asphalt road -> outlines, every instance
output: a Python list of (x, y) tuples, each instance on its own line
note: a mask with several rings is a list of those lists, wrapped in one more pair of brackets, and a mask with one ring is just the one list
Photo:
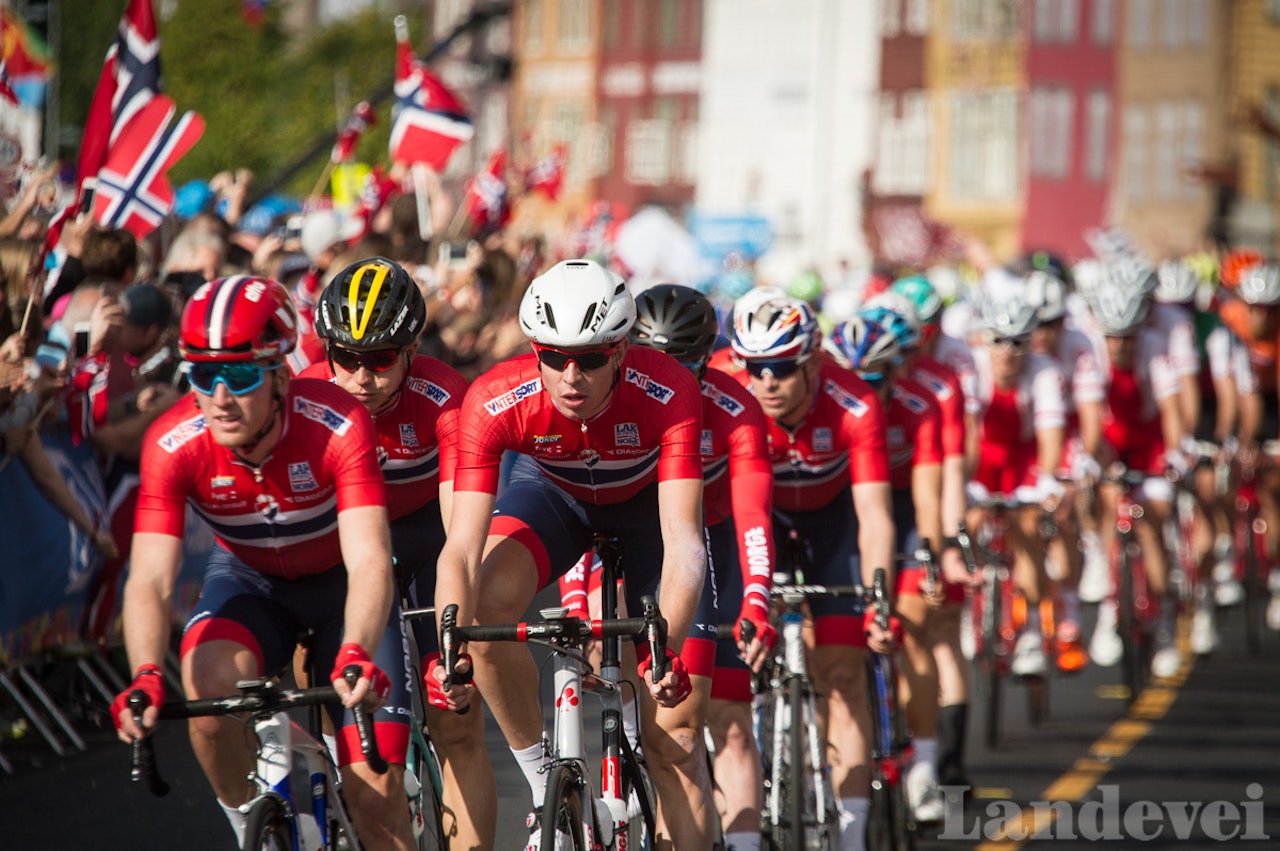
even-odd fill
[[(1116, 687), (1117, 669), (1088, 669), (1077, 676), (1052, 678), (1050, 715), (1038, 729), (1030, 727), (1023, 688), (1006, 688), (1004, 736), (996, 751), (985, 750), (975, 729), (970, 730), (969, 763), (974, 790), (949, 808), (947, 821), (921, 840), (923, 851), (950, 849), (1069, 849), (1104, 840), (1113, 848), (1220, 848), (1225, 840), (1270, 849), (1280, 845), (1280, 635), (1269, 635), (1259, 658), (1245, 655), (1242, 630), (1226, 612), (1222, 648), (1213, 656), (1188, 665), (1170, 684), (1149, 689), (1128, 713)], [(0, 774), (0, 847), (10, 851), (73, 849), (227, 849), (230, 831), (192, 757), (181, 724), (159, 733), (160, 764), (174, 789), (166, 799), (155, 799), (129, 783), (127, 750), (93, 721), (101, 716), (73, 700), (83, 689), (54, 669), (40, 671), (53, 691), (69, 703), (88, 750), (57, 758), (31, 730), (24, 738), (0, 742), (0, 753), (12, 763), (13, 775)], [(522, 848), (528, 791), (491, 718), (487, 731), (500, 791), (499, 849)], [(11, 717), (11, 708), (0, 697), (0, 719)]]

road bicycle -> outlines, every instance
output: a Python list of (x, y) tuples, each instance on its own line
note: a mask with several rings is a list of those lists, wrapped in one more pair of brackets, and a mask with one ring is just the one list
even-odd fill
[(1135, 526), (1145, 515), (1142, 505), (1134, 500), (1132, 492), (1143, 484), (1147, 474), (1131, 470), (1120, 463), (1104, 472), (1100, 482), (1119, 485), (1114, 518), (1115, 534), (1109, 555), (1116, 606), (1116, 628), (1121, 642), (1122, 684), (1127, 690), (1127, 703), (1131, 706), (1145, 686), (1151, 648), (1150, 630), (1156, 616), (1156, 602), (1150, 593), (1142, 547), (1136, 536)]
[[(871, 800), (867, 836), (867, 847), (889, 851), (914, 851), (917, 824), (906, 793), (905, 776), (913, 757), (910, 734), (898, 698), (898, 676), (893, 655), (871, 652), (868, 667), (872, 735), (871, 744)], [(867, 590), (864, 600), (874, 613), (877, 625), (884, 631), (891, 630), (891, 614), (884, 569), (875, 569), (872, 589)], [(938, 576), (926, 539), (916, 556), (926, 574), (926, 582), (938, 582)]]
[(1268, 603), (1268, 575), (1271, 567), (1267, 544), (1267, 522), (1262, 516), (1255, 468), (1250, 465), (1242, 468), (1236, 493), (1233, 535), (1237, 564), (1236, 571), (1243, 588), (1243, 615), (1247, 648), (1250, 655), (1257, 656), (1261, 650), (1265, 611)]
[[(602, 562), (601, 619), (588, 622), (570, 614), (569, 607), (542, 608), (539, 620), (505, 625), (457, 626), (457, 605), (448, 605), (441, 616), (441, 660), (447, 681), (451, 683), (460, 645), (472, 641), (510, 641), (538, 644), (552, 651), (555, 712), (546, 790), (539, 818), (542, 848), (581, 851), (625, 851), (649, 848), (655, 836), (655, 800), (648, 775), (623, 731), (622, 687), (630, 684), (620, 676), (621, 638), (641, 637), (647, 640), (655, 682), (667, 674), (667, 625), (652, 595), (641, 597), (642, 616), (617, 619), (620, 558), (616, 539), (597, 535), (594, 547)], [(590, 693), (601, 701), (601, 765), (598, 791), (587, 761), (582, 695)], [(601, 661), (598, 675), (585, 651), (591, 641), (601, 641)]]
[[(995, 750), (999, 742), (1003, 682), (1010, 674), (1016, 639), (1025, 622), (1026, 603), (1013, 585), (1013, 555), (1007, 547), (1008, 514), (1029, 505), (997, 494), (978, 502), (974, 507), (984, 511), (986, 518), (975, 541), (964, 522), (958, 523), (956, 539), (969, 572), (981, 576), (982, 583), (972, 590), (969, 601), (974, 668), (978, 694), (983, 705), (983, 729), (986, 746)], [(1048, 714), (1048, 672), (1052, 665), (1053, 641), (1052, 604), (1041, 604), (1041, 637), (1046, 659), (1046, 674), (1018, 677), (1027, 689), (1029, 721), (1037, 727)]]
[[(337, 851), (358, 851), (360, 845), (342, 795), (340, 776), (328, 748), (319, 737), (321, 705), (341, 702), (332, 686), (297, 689), (285, 688), (275, 676), (237, 682), (238, 695), (164, 703), (160, 709), (160, 718), (169, 720), (208, 716), (244, 715), (254, 731), (257, 748), (256, 770), (250, 779), (256, 788), (253, 797), (240, 808), (247, 815), (243, 851)], [(169, 787), (159, 773), (151, 737), (131, 742), (131, 780), (144, 784), (156, 796), (168, 795)], [(353, 709), (362, 752), (373, 771), (384, 774), (388, 767), (377, 749), (373, 725), (366, 711), (360, 706)], [(127, 700), (137, 722), (149, 703), (144, 692), (135, 689)], [(290, 717), (290, 709), (309, 708), (309, 724), (305, 727)], [(359, 667), (352, 665), (343, 671), (352, 686), (359, 678)], [(299, 794), (298, 788), (308, 789), (305, 795)]]

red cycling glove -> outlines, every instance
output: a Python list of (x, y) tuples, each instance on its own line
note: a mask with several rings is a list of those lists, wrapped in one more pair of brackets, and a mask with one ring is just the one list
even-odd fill
[(384, 701), (389, 697), (391, 684), (388, 678), (374, 663), (363, 648), (354, 642), (348, 642), (340, 647), (335, 660), (335, 665), (330, 678), (330, 682), (344, 679), (344, 668), (353, 664), (359, 667), (361, 677), (370, 680), (370, 690)]
[(755, 639), (759, 640), (767, 650), (772, 650), (777, 641), (777, 633), (770, 621), (768, 610), (752, 602), (744, 601), (737, 621), (734, 626), (733, 634), (736, 641), (743, 642), (742, 631), (742, 622), (746, 621), (752, 624), (755, 630)]
[(164, 703), (165, 691), (162, 673), (159, 667), (153, 664), (146, 664), (139, 667), (132, 682), (126, 690), (117, 695), (111, 706), (111, 717), (117, 731), (122, 729), (121, 715), (128, 706), (129, 697), (133, 691), (140, 690), (147, 696), (147, 706), (160, 706)]
[[(443, 710), (449, 710), (448, 700), (440, 680), (436, 678), (435, 671), (441, 668), (441, 659), (439, 653), (428, 655), (424, 678), (427, 700), (430, 705)], [(472, 677), (473, 663), (470, 655), (465, 653), (458, 656), (457, 662), (465, 660), (468, 665), (467, 671), (457, 671), (455, 666), (454, 684), (460, 685), (470, 682)]]
[[(889, 630), (892, 640), (895, 645), (900, 645), (902, 641), (903, 633), (902, 625), (900, 619), (895, 616), (890, 616), (889, 621)], [(869, 634), (871, 626), (875, 624), (877, 615), (874, 608), (867, 608), (864, 612), (864, 633)]]
[[(676, 697), (675, 704), (682, 702), (692, 693), (692, 686), (688, 669), (678, 655), (667, 647), (666, 654), (669, 665), (669, 672), (674, 673), (676, 677)], [(643, 682), (652, 669), (649, 646), (645, 643), (636, 648), (638, 663), (638, 673)]]

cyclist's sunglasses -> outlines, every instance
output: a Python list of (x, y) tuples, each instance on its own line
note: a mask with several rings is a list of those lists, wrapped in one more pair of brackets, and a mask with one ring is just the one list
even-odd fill
[(397, 363), (401, 353), (401, 349), (385, 349), (366, 352), (357, 352), (331, 344), (328, 350), (328, 355), (332, 366), (341, 367), (344, 371), (352, 373), (364, 368), (372, 372), (379, 373), (387, 371)]
[(766, 372), (776, 379), (785, 379), (799, 370), (804, 364), (805, 360), (787, 359), (746, 359), (744, 363), (745, 368), (749, 375), (755, 378), (763, 378)]
[(569, 352), (543, 346), (533, 343), (533, 348), (538, 359), (541, 364), (555, 371), (564, 371), (570, 362), (575, 363), (580, 371), (589, 371), (598, 369), (609, 363), (610, 359), (618, 350), (617, 345), (611, 348)]
[(1020, 335), (1011, 337), (1001, 336), (991, 337), (991, 344), (996, 347), (1010, 349), (1016, 351), (1024, 349), (1030, 344), (1030, 337), (1027, 335)]
[(284, 364), (277, 364), (264, 366), (253, 362), (205, 363), (207, 362), (192, 363), (188, 376), (191, 387), (203, 395), (212, 396), (219, 381), (235, 396), (242, 396), (258, 388), (263, 383), (265, 372), (280, 368)]

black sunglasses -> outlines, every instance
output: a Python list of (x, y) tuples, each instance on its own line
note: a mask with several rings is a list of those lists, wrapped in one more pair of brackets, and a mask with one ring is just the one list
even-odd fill
[(377, 373), (385, 372), (394, 366), (400, 358), (401, 349), (384, 349), (366, 352), (357, 352), (337, 346), (330, 345), (328, 352), (331, 366), (341, 367), (344, 371), (352, 373), (356, 372), (361, 368)]
[(785, 379), (800, 369), (805, 361), (792, 359), (775, 359), (759, 360), (749, 359), (744, 361), (745, 367), (749, 375), (755, 378), (763, 378), (766, 372), (776, 379)]
[(534, 344), (534, 350), (540, 363), (555, 371), (564, 371), (570, 362), (575, 363), (580, 370), (587, 371), (598, 369), (608, 364), (611, 358), (617, 351), (617, 346), (607, 349), (567, 352)]
[(993, 346), (1017, 350), (1023, 349), (1029, 345), (1030, 341), (1030, 336), (1015, 336), (1013, 337), (993, 337), (990, 342)]

